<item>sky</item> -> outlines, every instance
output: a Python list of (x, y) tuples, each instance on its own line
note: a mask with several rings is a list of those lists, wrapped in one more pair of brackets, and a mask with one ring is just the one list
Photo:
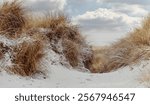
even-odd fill
[[(33, 12), (38, 13), (46, 11), (64, 11), (72, 20), (73, 24), (78, 24), (81, 29), (82, 34), (86, 36), (88, 41), (93, 44), (97, 45), (101, 45), (116, 41), (118, 39), (124, 36), (128, 33), (132, 31), (136, 27), (140, 26), (141, 21), (147, 16), (148, 16), (150, 9), (150, 0), (23, 0), (24, 4), (33, 11)], [(12, 0), (7, 0), (10, 1)]]

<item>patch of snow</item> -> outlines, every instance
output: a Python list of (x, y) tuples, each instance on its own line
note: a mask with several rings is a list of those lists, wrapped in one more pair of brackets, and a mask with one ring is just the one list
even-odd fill
[(40, 87), (56, 87), (54, 88), (61, 87), (65, 88), (67, 87), (71, 88), (72, 87), (77, 87), (75, 88), (82, 87), (87, 87), (96, 88), (101, 87), (105, 88), (122, 87), (122, 88), (129, 87), (140, 87), (140, 84), (138, 80), (139, 71), (137, 70), (130, 70), (129, 67), (124, 68), (114, 72), (102, 74), (97, 74), (85, 73), (77, 71), (73, 69), (68, 69), (60, 65), (52, 65), (48, 67), (48, 77), (47, 75), (46, 79), (38, 78), (20, 77), (15, 75), (11, 75), (5, 72), (1, 72), (0, 75), (0, 87)]
[[(98, 73), (93, 74), (88, 72), (84, 72), (80, 69), (85, 69), (83, 68), (78, 68), (74, 69), (70, 66), (69, 65), (62, 54), (58, 54), (53, 51), (50, 47), (50, 45), (46, 45), (44, 49), (45, 55), (40, 62), (39, 66), (39, 70), (42, 71), (42, 72), (31, 77), (23, 77), (16, 75), (8, 73), (5, 70), (7, 66), (11, 66), (10, 56), (9, 52), (5, 53), (5, 57), (4, 58), (0, 60), (0, 87), (4, 87), (6, 88), (13, 87), (17, 87), (17, 88), (21, 87), (25, 88), (26, 87), (35, 87), (35, 88), (39, 87), (50, 88), (50, 87), (57, 88), (59, 87), (64, 88), (68, 88), (66, 87), (73, 88), (83, 88), (81, 87), (90, 88), (119, 88), (123, 87), (121, 88), (143, 87), (147, 87), (146, 83), (139, 81), (141, 75), (143, 71), (149, 70), (150, 65), (150, 61), (144, 61), (138, 64), (121, 68), (113, 72), (105, 73), (102, 74)], [(28, 37), (20, 38), (15, 40), (11, 40), (4, 37), (5, 36), (0, 36), (0, 41), (9, 46), (12, 46), (23, 42), (24, 41), (32, 42), (32, 39)], [(89, 53), (88, 49), (83, 49), (84, 53)]]
[[(4, 71), (0, 72), (0, 87), (24, 87), (35, 87), (35, 88), (39, 87), (50, 88), (50, 87), (57, 88), (61, 87), (65, 88), (69, 87), (70, 88), (83, 88), (81, 87), (90, 88), (99, 88), (97, 87), (104, 88), (122, 88), (120, 87), (124, 88), (140, 87), (144, 87), (144, 86), (139, 80), (140, 75), (145, 69), (145, 68), (150, 66), (149, 61), (142, 62), (139, 64), (131, 66), (126, 66), (128, 67), (121, 68), (116, 71), (108, 73), (98, 74), (100, 73), (94, 74), (86, 72), (80, 72), (75, 69), (65, 67), (59, 63), (59, 56), (54, 54), (51, 50), (51, 52), (48, 52), (41, 62), (41, 69), (46, 72), (47, 76), (43, 78), (43, 76), (41, 75), (37, 75), (33, 77), (21, 77), (17, 75), (15, 75), (9, 74)], [(55, 64), (50, 60), (54, 60), (56, 62)]]

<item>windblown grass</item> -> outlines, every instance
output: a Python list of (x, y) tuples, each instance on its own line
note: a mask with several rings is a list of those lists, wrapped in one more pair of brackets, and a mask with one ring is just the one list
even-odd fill
[(143, 22), (142, 26), (140, 27), (142, 28), (138, 28), (133, 31), (135, 32), (132, 32), (129, 36), (128, 38), (127, 36), (128, 40), (129, 40), (133, 43), (139, 46), (144, 45), (145, 45), (149, 46), (150, 44), (150, 17), (147, 17)]
[(100, 72), (109, 72), (128, 65), (136, 64), (136, 63), (141, 61), (142, 60), (148, 60), (150, 57), (150, 21), (150, 17), (144, 21), (142, 26), (136, 29), (132, 32), (126, 37), (121, 39), (117, 42), (116, 42), (107, 48), (105, 49), (99, 48), (101, 49), (95, 49), (94, 52), (94, 57), (95, 55), (92, 65), (95, 70), (95, 71)]
[[(83, 66), (89, 69), (90, 67), (91, 66), (86, 66), (91, 63), (91, 59), (92, 53), (90, 52), (91, 50), (85, 52), (84, 50), (86, 49), (90, 49), (89, 45), (86, 42), (82, 36), (78, 27), (72, 24), (68, 17), (62, 13), (49, 13), (43, 16), (44, 17), (36, 16), (35, 16), (31, 14), (30, 17), (26, 14), (28, 13), (19, 1), (15, 0), (11, 2), (4, 2), (0, 7), (0, 34), (3, 35), (11, 40), (17, 40), (15, 45), (8, 46), (9, 48), (7, 49), (3, 47), (7, 45), (4, 45), (0, 46), (0, 58), (4, 56), (4, 50), (5, 50), (11, 54), (11, 63), (14, 65), (10, 67), (10, 71), (16, 74), (18, 74), (22, 76), (30, 76), (38, 72), (38, 66), (37, 66), (43, 55), (43, 48), (45, 48), (45, 46), (49, 46), (54, 52), (66, 58), (64, 62), (66, 61), (73, 67), (77, 67), (83, 63)], [(34, 41), (32, 42), (24, 40), (26, 41), (19, 43), (17, 41), (20, 38), (24, 38), (24, 36), (30, 37)]]
[(60, 25), (65, 25), (69, 23), (69, 21), (67, 17), (62, 13), (48, 13), (46, 14), (42, 17), (35, 18), (33, 17), (35, 20), (36, 21), (32, 20), (34, 21), (32, 22), (35, 27), (37, 27), (42, 28), (40, 27), (45, 28), (51, 28), (49, 29), (54, 30)]
[(36, 73), (37, 73), (38, 68), (37, 67), (39, 61), (43, 55), (43, 48), (42, 50), (43, 46), (42, 43), (40, 41), (36, 40), (37, 41), (34, 41), (31, 43), (25, 41), (14, 47), (13, 51), (13, 55), (12, 59), (13, 67), (11, 69), (12, 72), (16, 74), (18, 74), (24, 76), (30, 76)]
[(3, 50), (3, 46), (4, 48), (3, 43), (0, 43), (0, 59), (2, 59), (4, 55)]
[(9, 47), (7, 46), (2, 42), (0, 42), (0, 59), (2, 59), (3, 58), (5, 53), (9, 50)]
[[(34, 33), (38, 32), (35, 30), (41, 28), (46, 30), (47, 31), (43, 34), (46, 36), (50, 43), (53, 50), (54, 51), (57, 53), (61, 54), (65, 54), (64, 55), (66, 59), (70, 64), (73, 67), (77, 67), (81, 62), (83, 63), (87, 62), (83, 59), (81, 60), (83, 54), (82, 49), (86, 47), (86, 43), (79, 30), (77, 26), (73, 25), (71, 22), (64, 14), (60, 13), (56, 14), (58, 13), (53, 14), (52, 12), (52, 14), (48, 14), (41, 18), (40, 17), (35, 19), (35, 21), (30, 22), (29, 27), (33, 26), (33, 30), (36, 32), (30, 31)], [(62, 50), (59, 49), (61, 45), (62, 49)]]
[[(81, 63), (85, 63), (86, 67), (90, 68), (87, 65), (90, 60), (88, 59), (90, 55), (87, 54), (86, 57), (84, 55), (82, 50), (88, 48), (88, 44), (87, 46), (86, 43), (80, 32), (80, 31), (77, 26), (73, 25), (67, 16), (62, 13), (49, 13), (41, 17), (39, 16), (33, 16), (32, 13), (29, 19), (29, 17), (25, 17), (27, 16), (25, 11), (20, 2), (14, 1), (12, 2), (5, 2), (1, 7), (1, 13), (6, 14), (2, 17), (6, 17), (0, 22), (2, 25), (0, 26), (1, 30), (0, 31), (5, 35), (14, 37), (15, 36), (22, 35), (22, 33), (24, 33), (32, 37), (41, 37), (41, 40), (46, 40), (48, 39), (52, 49), (53, 50), (57, 53), (62, 54), (64, 54), (65, 57), (71, 66), (76, 67)], [(9, 22), (6, 15), (7, 13), (9, 14), (13, 14), (15, 18), (16, 19), (13, 19), (13, 16), (8, 16), (11, 18)], [(58, 44), (61, 44), (62, 50), (60, 51), (59, 47), (58, 49)], [(6, 25), (6, 27), (3, 26), (3, 23), (7, 24)], [(16, 21), (13, 20), (17, 19)]]
[(72, 67), (78, 66), (79, 61), (79, 57), (80, 51), (79, 53), (80, 50), (79, 45), (69, 40), (64, 40), (63, 43), (63, 51), (64, 55), (69, 62)]
[(25, 14), (25, 10), (21, 4), (21, 3), (16, 0), (12, 2), (4, 2), (0, 7), (0, 33), (4, 35), (7, 35), (9, 37), (14, 37), (19, 34), (21, 30), (22, 32), (22, 29), (25, 25), (26, 18)]

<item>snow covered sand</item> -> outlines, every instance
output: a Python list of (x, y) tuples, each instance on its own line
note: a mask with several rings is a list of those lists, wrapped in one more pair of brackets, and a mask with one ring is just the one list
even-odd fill
[[(133, 66), (133, 69), (129, 68), (131, 67), (126, 67), (122, 69), (120, 69), (114, 72), (102, 74), (95, 74), (79, 72), (75, 70), (69, 70), (64, 67), (51, 65), (51, 68), (49, 68), (48, 76), (45, 79), (41, 76), (31, 78), (29, 77), (20, 77), (15, 75), (11, 75), (5, 72), (1, 72), (0, 75), (0, 87), (8, 87), (6, 88), (13, 87), (31, 87), (29, 88), (36, 87), (42, 87), (47, 88), (45, 87), (60, 88), (67, 88), (65, 87), (72, 88), (83, 88), (81, 87), (88, 88), (86, 87), (93, 88), (99, 88), (97, 87), (104, 88), (127, 88), (140, 87), (144, 87), (147, 85), (140, 83), (140, 81), (139, 80), (141, 76), (141, 71), (139, 66)], [(142, 66), (143, 66), (143, 64), (139, 65)]]
[[(148, 72), (150, 65), (150, 61), (141, 61), (141, 63), (135, 65), (131, 65), (108, 73), (99, 74), (101, 73), (91, 73), (87, 70), (81, 66), (81, 68), (78, 68), (74, 69), (65, 62), (63, 57), (64, 56), (56, 54), (48, 45), (46, 49), (45, 47), (45, 55), (42, 59), (39, 66), (39, 70), (44, 72), (46, 74), (41, 73), (35, 75), (31, 77), (22, 77), (17, 75), (11, 74), (1, 69), (0, 72), (0, 87), (11, 88), (15, 87), (17, 88), (21, 87), (24, 88), (28, 87), (29, 88), (35, 88), (39, 87), (48, 88), (48, 87), (55, 88), (84, 88), (112, 88), (124, 88), (145, 87), (149, 87), (150, 85), (149, 80), (147, 81), (142, 81), (145, 74), (143, 73)], [(31, 40), (27, 38), (23, 38), (15, 40), (9, 40), (2, 36), (1, 35), (0, 40), (0, 41), (4, 43), (9, 46), (15, 44), (20, 43), (25, 40), (29, 40), (30, 41)], [(4, 68), (11, 65), (9, 54), (4, 59), (0, 61), (0, 66)], [(63, 65), (61, 64), (63, 61)]]
[[(45, 71), (47, 75), (42, 74), (38, 74), (32, 77), (22, 77), (17, 75), (9, 74), (4, 71), (1, 71), (0, 74), (0, 87), (8, 87), (6, 88), (13, 87), (25, 87), (23, 88), (29, 87), (31, 88), (36, 87), (34, 88), (40, 87), (49, 88), (47, 87), (56, 88), (84, 88), (99, 88), (97, 87), (104, 88), (127, 88), (142, 87), (146, 87), (150, 86), (147, 82), (145, 83), (140, 81), (141, 76), (142, 78), (142, 72), (143, 74), (145, 70), (146, 72), (150, 66), (149, 61), (145, 61), (138, 64), (137, 65), (129, 66), (122, 68), (119, 69), (113, 72), (100, 74), (99, 73), (95, 74), (94, 74), (87, 72), (83, 72), (79, 71), (76, 69), (68, 68), (61, 65), (57, 62), (59, 58), (57, 55), (53, 54), (51, 53), (53, 52), (48, 51), (47, 56), (45, 56), (41, 62), (42, 68), (41, 66), (41, 70)], [(56, 63), (49, 63), (51, 62), (49, 58), (53, 59), (51, 57), (56, 58), (52, 60)]]
[[(24, 11), (24, 7), (22, 7), (21, 3), (15, 2), (5, 3), (1, 5), (0, 12), (0, 54), (0, 87), (149, 87), (149, 80), (150, 82), (149, 71), (150, 61), (146, 61), (150, 56), (149, 50), (150, 40), (149, 42), (150, 36), (150, 24), (150, 19), (143, 23), (143, 27), (137, 29), (128, 37), (112, 46), (107, 49), (103, 49), (99, 52), (98, 50), (93, 50), (92, 46), (88, 45), (77, 26), (72, 24), (72, 22), (66, 16), (56, 13), (48, 14), (39, 18), (34, 13), (33, 17), (29, 14)], [(102, 31), (101, 35), (99, 35), (99, 31), (94, 33), (95, 29), (91, 31), (86, 31), (87, 35), (91, 35), (87, 39), (90, 44), (101, 45), (110, 44), (110, 41), (116, 41), (122, 37), (123, 32), (121, 30), (118, 34), (118, 27), (116, 31), (117, 31), (118, 35), (114, 34), (110, 30), (106, 28), (107, 31)], [(97, 74), (89, 73), (91, 72), (97, 72)], [(99, 72), (106, 72), (101, 75)], [(136, 66), (131, 64), (136, 62)], [(111, 69), (118, 69), (114, 71)], [(123, 66), (127, 67), (121, 68)]]

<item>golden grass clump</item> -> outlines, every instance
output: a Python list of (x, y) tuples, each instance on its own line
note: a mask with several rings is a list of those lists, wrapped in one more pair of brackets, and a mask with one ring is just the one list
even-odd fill
[(34, 19), (29, 20), (33, 22), (30, 24), (34, 27), (39, 28), (49, 28), (53, 30), (55, 30), (58, 26), (59, 25), (64, 25), (69, 23), (69, 21), (67, 17), (68, 16), (66, 16), (62, 13), (54, 13), (56, 14), (52, 13), (47, 13), (49, 14), (45, 14), (44, 16), (36, 18), (37, 17), (31, 17)]
[[(86, 61), (84, 61), (84, 58), (82, 50), (83, 49), (89, 46), (86, 46), (86, 43), (84, 39), (81, 35), (78, 29), (78, 27), (66, 22), (67, 23), (61, 23), (59, 26), (59, 23), (55, 30), (53, 30), (53, 37), (50, 39), (54, 41), (54, 43), (58, 43), (56, 42), (60, 40), (62, 41), (63, 53), (68, 61), (72, 67), (76, 67), (82, 62), (83, 64), (84, 62), (84, 66), (87, 67), (86, 64), (89, 59), (87, 55), (86, 59), (85, 57)], [(80, 62), (80, 59), (83, 58), (81, 62)], [(48, 37), (52, 35), (48, 34)]]
[(107, 62), (108, 59), (106, 58), (109, 56), (105, 56), (108, 54), (106, 54), (108, 50), (107, 46), (103, 47), (94, 47), (94, 45), (92, 49), (93, 51), (93, 55), (90, 61), (91, 63), (90, 62), (91, 67), (90, 65), (89, 70), (93, 73), (101, 73), (105, 71), (106, 71), (106, 70), (107, 64), (106, 66)]
[(99, 73), (97, 72), (101, 73), (106, 70), (105, 64), (106, 60), (105, 62), (106, 57), (105, 59), (104, 56), (100, 54), (95, 54), (94, 52), (92, 60), (91, 64), (92, 63), (89, 69), (92, 73)]
[(17, 36), (19, 32), (23, 30), (22, 29), (25, 25), (26, 18), (25, 14), (25, 10), (21, 4), (21, 3), (16, 0), (12, 1), (14, 2), (4, 2), (0, 7), (0, 33), (1, 33), (10, 37), (15, 37), (16, 34)]
[(7, 46), (2, 42), (0, 42), (0, 59), (2, 59), (3, 58), (5, 53), (9, 50), (9, 47)]
[(0, 60), (3, 56), (3, 54), (0, 49)]
[(143, 22), (142, 26), (139, 28), (137, 28), (133, 31), (135, 32), (133, 32), (127, 37), (127, 41), (128, 40), (135, 44), (140, 46), (141, 45), (145, 45), (149, 46), (150, 44), (150, 16), (146, 18)]
[(113, 70), (117, 70), (119, 68), (129, 65), (135, 64), (139, 62), (141, 60), (148, 60), (150, 57), (150, 16), (149, 18), (145, 20), (142, 26), (136, 29), (126, 37), (113, 44), (108, 47), (104, 48), (97, 48), (93, 50), (94, 52), (94, 56), (92, 62), (92, 67), (94, 71), (102, 73), (105, 72), (109, 72)]
[(30, 29), (32, 28), (35, 29), (42, 28), (47, 30), (48, 31), (46, 35), (50, 40), (50, 41), (53, 40), (58, 40), (62, 38), (66, 38), (77, 42), (83, 42), (80, 40), (82, 40), (81, 36), (79, 32), (79, 30), (77, 26), (71, 24), (71, 22), (67, 16), (66, 16), (62, 13), (51, 13), (47, 14), (41, 17), (34, 17), (34, 16), (28, 21)]
[[(0, 46), (0, 57), (4, 55), (4, 49), (5, 51), (12, 54), (10, 59), (13, 65), (9, 68), (13, 73), (18, 74), (22, 76), (30, 76), (37, 72), (38, 71), (38, 67), (37, 66), (39, 61), (43, 54), (43, 46), (44, 48), (48, 46), (50, 46), (47, 48), (50, 48), (58, 54), (63, 55), (70, 64), (72, 67), (76, 67), (80, 65), (80, 63), (84, 63), (85, 68), (90, 68), (89, 64), (91, 63), (91, 58), (88, 52), (85, 57), (85, 55), (82, 49), (86, 49), (90, 48), (86, 43), (85, 39), (82, 36), (79, 29), (76, 25), (73, 25), (69, 19), (62, 13), (55, 13), (57, 14), (51, 13), (49, 14), (39, 18), (31, 13), (30, 17), (28, 16), (27, 15), (25, 10), (20, 1), (15, 0), (11, 2), (4, 2), (0, 7), (0, 35), (4, 35), (8, 38), (14, 38), (12, 39), (8, 39), (13, 42), (16, 41), (16, 44), (10, 43), (8, 44), (11, 44), (9, 50), (4, 48)], [(26, 36), (34, 40), (32, 41), (34, 42), (23, 41), (22, 43), (18, 43), (17, 41)], [(57, 47), (61, 46), (62, 51)]]
[(74, 67), (78, 66), (79, 61), (79, 57), (80, 53), (79, 50), (80, 48), (78, 47), (80, 46), (75, 43), (69, 40), (64, 40), (63, 43), (63, 52), (66, 58), (69, 62), (72, 67)]
[(3, 50), (3, 43), (0, 43), (0, 59), (2, 59), (4, 55)]
[(11, 69), (12, 72), (16, 74), (18, 74), (22, 76), (30, 76), (36, 73), (37, 73), (38, 68), (37, 67), (38, 63), (43, 55), (43, 46), (42, 42), (38, 41), (40, 40), (35, 40), (37, 41), (34, 41), (31, 43), (25, 41), (14, 47), (13, 51), (13, 55), (12, 59), (13, 67)]
[[(77, 26), (71, 24), (71, 23), (67, 17), (63, 14), (57, 13), (59, 14), (55, 14), (47, 15), (45, 17), (37, 19), (35, 19), (36, 21), (36, 23), (34, 22), (29, 25), (31, 26), (37, 29), (37, 28), (41, 28), (46, 30), (45, 36), (46, 35), (48, 39), (50, 44), (51, 44), (52, 50), (56, 52), (57, 53), (61, 54), (63, 53), (65, 57), (70, 64), (71, 66), (76, 67), (80, 62), (79, 58), (83, 55), (81, 50), (85, 47), (86, 43), (84, 39), (80, 33), (80, 32)], [(57, 47), (57, 45), (60, 43), (62, 46), (62, 53)], [(81, 62), (85, 63), (87, 61), (82, 60)]]

